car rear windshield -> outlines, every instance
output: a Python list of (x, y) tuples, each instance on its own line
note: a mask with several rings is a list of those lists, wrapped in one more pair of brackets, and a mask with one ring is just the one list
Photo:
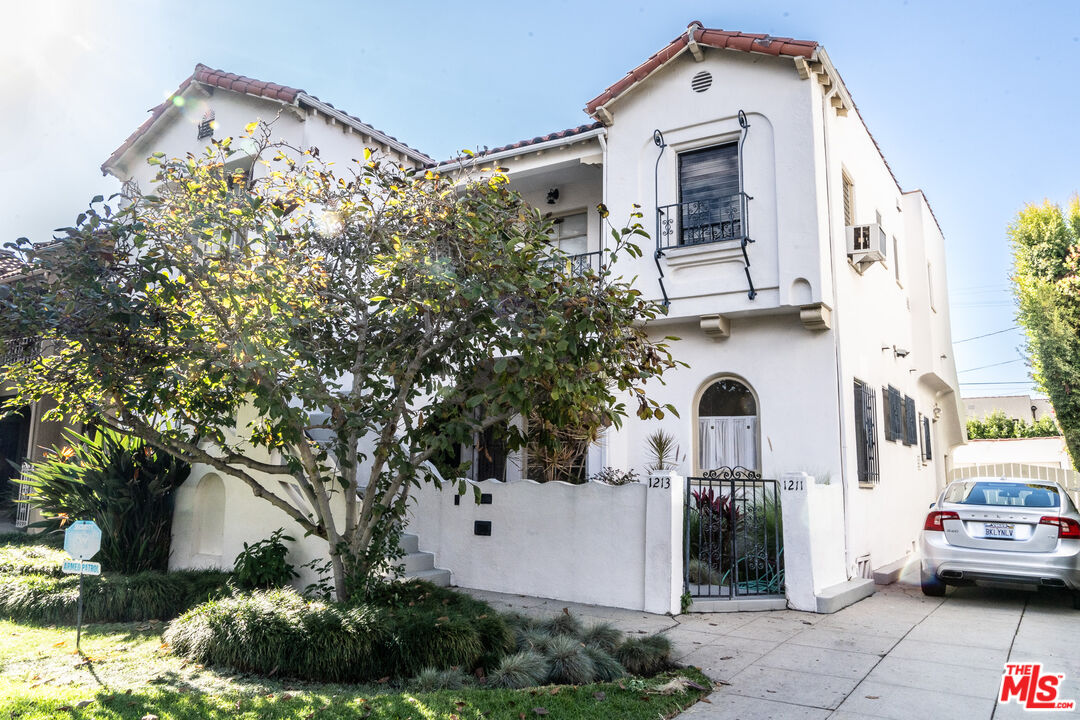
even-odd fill
[(972, 505), (1007, 506), (1037, 508), (1050, 508), (1059, 506), (1059, 497), (1056, 487), (1042, 484), (1030, 484), (995, 482), (964, 482), (951, 485), (946, 493), (945, 502)]

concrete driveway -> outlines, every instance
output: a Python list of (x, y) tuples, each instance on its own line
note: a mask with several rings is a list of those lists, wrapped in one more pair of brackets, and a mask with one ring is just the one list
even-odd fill
[[(793, 718), (847, 720), (858, 718), (937, 719), (1004, 719), (1033, 715), (1014, 702), (998, 706), (996, 700), (1005, 662), (1042, 662), (1044, 673), (1064, 673), (1059, 699), (1080, 701), (1080, 610), (1072, 610), (1071, 597), (1064, 593), (1030, 593), (974, 588), (953, 588), (945, 598), (926, 598), (908, 578), (830, 616), (790, 611), (695, 614), (672, 617), (488, 593), (474, 593), (495, 605), (539, 615), (551, 615), (567, 607), (584, 620), (610, 620), (626, 632), (665, 632), (672, 640), (680, 663), (699, 666), (718, 686), (708, 699), (679, 716), (688, 720)], [(1072, 712), (1046, 712), (1043, 717), (1076, 717)]]

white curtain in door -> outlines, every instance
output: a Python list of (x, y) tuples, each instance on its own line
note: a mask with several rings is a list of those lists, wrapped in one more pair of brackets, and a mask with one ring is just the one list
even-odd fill
[(758, 418), (754, 416), (699, 416), (699, 467), (702, 471), (716, 468), (741, 466), (753, 470), (759, 470), (757, 451)]

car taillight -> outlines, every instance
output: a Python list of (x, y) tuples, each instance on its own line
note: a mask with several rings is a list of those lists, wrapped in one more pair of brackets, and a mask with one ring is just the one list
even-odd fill
[(1050, 525), (1058, 527), (1058, 538), (1067, 538), (1080, 539), (1080, 524), (1075, 519), (1053, 516), (1045, 516), (1040, 519), (1040, 525)]
[(924, 530), (929, 531), (944, 531), (943, 522), (946, 520), (960, 520), (959, 516), (956, 512), (948, 511), (933, 511), (928, 514), (924, 526)]

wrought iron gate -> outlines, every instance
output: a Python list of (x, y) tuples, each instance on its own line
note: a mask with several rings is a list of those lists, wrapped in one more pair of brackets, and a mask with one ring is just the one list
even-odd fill
[(756, 472), (740, 467), (704, 471), (703, 476), (687, 478), (684, 512), (684, 587), (694, 598), (732, 599), (742, 597), (783, 595), (784, 588), (782, 517), (778, 483), (773, 479), (764, 479)]

